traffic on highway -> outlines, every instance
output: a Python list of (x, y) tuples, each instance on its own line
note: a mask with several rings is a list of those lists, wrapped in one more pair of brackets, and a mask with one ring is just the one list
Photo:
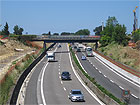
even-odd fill
[[(99, 105), (103, 105), (105, 104), (101, 101), (99, 99), (94, 93), (90, 91), (88, 87), (85, 85), (77, 74), (72, 65), (72, 63), (68, 46), (67, 44), (62, 43), (61, 46), (57, 46), (51, 51), (55, 52), (55, 62), (48, 62), (48, 61), (47, 57), (44, 57), (40, 62), (34, 69), (34, 71), (31, 77), (26, 90), (25, 101), (24, 103), (27, 104), (40, 104), (47, 105), (51, 104), (56, 105), (61, 104), (65, 105), (69, 104), (88, 105), (92, 105), (94, 104)], [(75, 101), (78, 101), (78, 103), (75, 103)]]

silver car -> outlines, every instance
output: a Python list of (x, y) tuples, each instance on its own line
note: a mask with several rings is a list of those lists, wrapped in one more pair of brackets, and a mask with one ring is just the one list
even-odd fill
[(81, 91), (77, 89), (74, 89), (70, 91), (69, 98), (72, 102), (77, 101), (83, 101), (84, 103), (84, 96)]

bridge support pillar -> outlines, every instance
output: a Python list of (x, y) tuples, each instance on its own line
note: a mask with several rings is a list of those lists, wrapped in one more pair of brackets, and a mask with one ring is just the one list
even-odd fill
[(96, 42), (95, 49), (96, 51), (98, 47), (98, 42)]
[(43, 46), (44, 50), (46, 50), (46, 41), (44, 41)]

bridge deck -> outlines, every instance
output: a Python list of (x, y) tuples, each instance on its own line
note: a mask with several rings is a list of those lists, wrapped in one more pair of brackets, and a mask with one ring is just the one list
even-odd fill
[(39, 41), (52, 42), (96, 42), (100, 40), (100, 37), (96, 37), (82, 36), (83, 37), (79, 36), (52, 36), (46, 37), (40, 36), (34, 39), (31, 40), (34, 41)]

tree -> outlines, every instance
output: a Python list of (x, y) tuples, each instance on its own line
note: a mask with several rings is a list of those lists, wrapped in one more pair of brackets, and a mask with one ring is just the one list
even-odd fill
[(62, 32), (61, 35), (71, 35), (71, 33), (69, 32)]
[(87, 29), (82, 29), (78, 31), (74, 34), (77, 35), (90, 35), (90, 31)]
[(48, 35), (51, 35), (51, 32), (49, 30)]
[(104, 37), (103, 35), (99, 41), (102, 47), (104, 47), (108, 45), (110, 43), (111, 37), (110, 37), (106, 35), (104, 35)]
[(14, 34), (18, 35), (22, 35), (23, 30), (24, 32), (23, 28), (20, 28), (17, 24), (15, 27), (14, 25), (13, 31), (14, 29)]
[(114, 28), (114, 32), (112, 34), (112, 40), (119, 44), (127, 45), (128, 42), (126, 36), (126, 28), (123, 24), (123, 26), (119, 24), (117, 24)]
[(16, 26), (14, 26), (13, 30), (15, 31), (13, 33), (17, 35), (18, 35), (19, 28), (17, 24)]
[(124, 46), (128, 44), (128, 40), (130, 39), (126, 36), (126, 28), (123, 24), (123, 26), (119, 24), (116, 18), (114, 17), (109, 17), (107, 21), (105, 29), (100, 33), (104, 36), (102, 38), (101, 36), (100, 44), (101, 42), (101, 46), (105, 46), (113, 42), (117, 42), (116, 43), (124, 45)]
[[(93, 31), (95, 32), (95, 35), (101, 36), (102, 28), (102, 26), (100, 26), (96, 27)], [(105, 27), (104, 26), (104, 28), (105, 28)]]
[(107, 22), (106, 21), (106, 26), (116, 26), (118, 23), (117, 19), (113, 16), (114, 17), (110, 17), (109, 15)]
[(59, 33), (55, 33), (52, 35), (59, 35)]
[(3, 30), (2, 30), (1, 34), (5, 35), (9, 35), (9, 30), (8, 32), (9, 27), (7, 22), (6, 21), (6, 25), (5, 25)]
[(23, 30), (24, 32), (23, 28), (20, 28), (19, 31), (19, 35), (22, 35)]
[(140, 40), (140, 29), (137, 30), (133, 32), (132, 33), (133, 41), (136, 42), (139, 40)]

